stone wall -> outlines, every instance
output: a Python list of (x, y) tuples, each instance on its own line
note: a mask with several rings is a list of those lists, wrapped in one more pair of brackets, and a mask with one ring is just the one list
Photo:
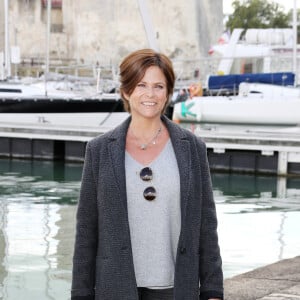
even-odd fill
[[(63, 0), (61, 10), (52, 9), (52, 20), (59, 30), (51, 33), (51, 49), (50, 54), (52, 60), (72, 60), (81, 64), (117, 64), (124, 55), (133, 50), (144, 47), (149, 47), (139, 8), (138, 1), (110, 0), (87, 0), (83, 1)], [(148, 0), (147, 3), (150, 15), (161, 51), (169, 55), (174, 59), (191, 59), (206, 56), (211, 45), (216, 42), (222, 31), (222, 1), (218, 0)], [(17, 44), (21, 49), (21, 56), (25, 59), (38, 59), (43, 60), (45, 56), (45, 49), (47, 10), (39, 0), (15, 0), (10, 2), (9, 14), (10, 26), (10, 37), (11, 45)], [(0, 52), (4, 42), (1, 33), (0, 44)], [(3, 13), (0, 13), (0, 24), (2, 24)], [(3, 8), (2, 0), (0, 0), (0, 4)], [(62, 23), (60, 28), (58, 23)]]

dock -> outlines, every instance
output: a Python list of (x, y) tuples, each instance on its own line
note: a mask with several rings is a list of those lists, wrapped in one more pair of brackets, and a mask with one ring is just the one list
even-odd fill
[(12, 158), (35, 159), (61, 160), (82, 162), (84, 159), (86, 143), (95, 136), (100, 135), (110, 130), (127, 118), (128, 113), (117, 113), (51, 113), (11, 114), (8, 113), (0, 114), (0, 157)]
[(225, 300), (295, 300), (300, 299), (300, 256), (297, 257), (283, 260), (251, 271), (225, 280), (224, 284)]
[[(83, 162), (86, 143), (95, 136), (100, 135), (112, 129), (128, 117), (128, 113), (64, 113), (16, 114), (2, 113), (0, 117), (0, 157), (13, 158), (62, 160)], [(208, 157), (211, 169), (217, 171), (280, 175), (281, 176), (300, 175), (300, 126), (270, 126), (266, 127), (248, 126), (243, 125), (239, 126), (208, 124), (200, 125), (182, 124), (180, 125), (192, 131), (206, 142), (208, 153)]]
[(300, 175), (300, 126), (252, 126), (240, 125), (236, 126), (230, 125), (220, 124), (218, 125), (192, 126), (191, 129), (196, 135), (201, 137), (206, 143), (208, 150), (208, 157), (211, 169), (219, 171), (230, 171), (263, 174), (276, 174), (281, 176), (292, 175)]

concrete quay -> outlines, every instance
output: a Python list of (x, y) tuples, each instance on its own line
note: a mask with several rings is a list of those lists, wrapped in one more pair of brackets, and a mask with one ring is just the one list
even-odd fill
[(225, 295), (225, 300), (293, 300), (300, 299), (300, 255), (294, 258), (282, 260), (273, 264), (264, 267), (258, 268), (252, 271), (226, 279), (224, 283)]

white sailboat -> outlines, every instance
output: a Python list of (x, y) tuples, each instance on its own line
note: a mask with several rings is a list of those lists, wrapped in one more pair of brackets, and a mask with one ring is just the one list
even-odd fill
[(216, 96), (194, 97), (186, 101), (174, 104), (173, 117), (173, 121), (182, 121), (208, 123), (250, 124), (273, 125), (295, 125), (300, 124), (300, 89), (291, 87), (283, 87), (266, 84), (246, 83), (241, 83), (238, 96)]

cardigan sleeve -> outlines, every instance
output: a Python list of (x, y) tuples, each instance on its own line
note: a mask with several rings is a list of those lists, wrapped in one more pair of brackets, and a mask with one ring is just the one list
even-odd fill
[(205, 142), (200, 141), (200, 155), (201, 173), (202, 195), (202, 208), (200, 242), (200, 259), (199, 263), (200, 291), (200, 299), (205, 300), (213, 298), (223, 299), (223, 280), (222, 263), (218, 241), (217, 226), (217, 218), (210, 173)]
[(86, 149), (86, 152), (82, 176), (80, 194), (77, 211), (76, 222), (76, 231), (74, 252), (73, 261), (72, 281), (71, 298), (73, 300), (81, 299), (86, 300), (94, 299), (95, 291), (95, 278), (96, 258), (98, 229), (97, 198), (95, 174), (93, 174), (93, 163), (91, 146), (88, 142)]

